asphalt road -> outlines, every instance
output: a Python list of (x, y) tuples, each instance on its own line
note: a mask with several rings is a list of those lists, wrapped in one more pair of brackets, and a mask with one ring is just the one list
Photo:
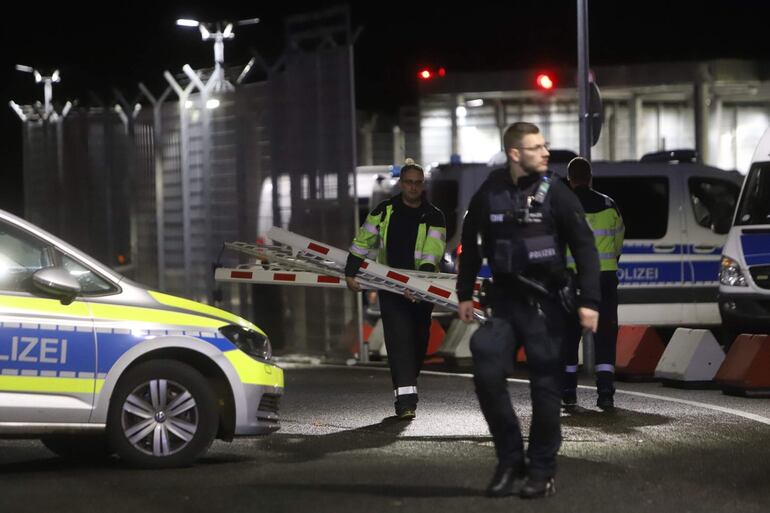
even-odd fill
[[(517, 498), (487, 499), (482, 493), (495, 464), (492, 443), (476, 403), (472, 382), (467, 376), (423, 375), (420, 379), (421, 400), (416, 421), (405, 423), (391, 419), (392, 403), (389, 374), (381, 368), (289, 367), (286, 372), (287, 388), (282, 407), (283, 429), (269, 437), (214, 444), (206, 457), (192, 468), (144, 472), (125, 468), (116, 459), (100, 463), (71, 462), (55, 457), (36, 441), (0, 440), (0, 512), (232, 512), (427, 512), (507, 511), (703, 513), (716, 512), (770, 512), (770, 400), (727, 397), (716, 391), (686, 391), (664, 388), (657, 384), (620, 384), (614, 414), (602, 413), (593, 406), (595, 393), (588, 387), (579, 390), (582, 412), (563, 416), (563, 445), (560, 453), (556, 497), (529, 502)], [(511, 381), (510, 390), (525, 431), (530, 425), (527, 382)]]

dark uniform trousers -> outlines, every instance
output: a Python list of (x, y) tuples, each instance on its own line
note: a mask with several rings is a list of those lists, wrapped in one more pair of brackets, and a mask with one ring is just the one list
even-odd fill
[(494, 440), (498, 460), (501, 465), (522, 468), (525, 460), (521, 430), (511, 402), (506, 379), (513, 369), (517, 348), (523, 344), (526, 352), (529, 371), (532, 417), (527, 455), (529, 462), (529, 476), (535, 479), (544, 479), (554, 476), (556, 471), (556, 456), (561, 444), (560, 414), (562, 365), (562, 349), (566, 318), (563, 310), (556, 300), (544, 299), (533, 301), (518, 294), (509, 294), (507, 298), (493, 305), (493, 319), (477, 330), (471, 341), (474, 369), (474, 381), (481, 408)]
[(417, 393), (402, 389), (412, 387), (416, 390), (417, 378), (421, 369), (428, 347), (433, 304), (426, 302), (413, 302), (401, 295), (385, 291), (379, 291), (378, 295), (383, 326), (385, 342), (394, 390), (396, 394), (396, 409), (416, 407), (418, 399)]
[[(594, 343), (596, 380), (597, 388), (600, 393), (614, 393), (614, 370), (616, 355), (616, 348), (618, 329), (618, 279), (616, 271), (603, 271), (600, 273), (601, 301), (599, 307), (599, 318), (597, 331), (594, 335)], [(577, 370), (579, 359), (578, 352), (582, 329), (576, 316), (570, 323), (569, 334), (565, 340), (565, 366), (570, 371), (564, 373), (564, 392), (575, 392), (577, 385)]]

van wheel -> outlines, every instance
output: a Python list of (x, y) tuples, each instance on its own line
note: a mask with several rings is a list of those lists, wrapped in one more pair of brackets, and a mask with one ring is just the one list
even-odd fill
[(79, 435), (54, 435), (41, 438), (42, 444), (48, 449), (59, 456), (70, 460), (91, 461), (105, 460), (112, 454), (107, 441), (106, 434), (101, 434)]
[(119, 381), (110, 403), (107, 427), (110, 446), (129, 466), (145, 468), (164, 468), (190, 465), (208, 449), (215, 436), (218, 423), (218, 414), (215, 395), (208, 381), (196, 370), (190, 366), (174, 360), (156, 360), (144, 363), (129, 371)]

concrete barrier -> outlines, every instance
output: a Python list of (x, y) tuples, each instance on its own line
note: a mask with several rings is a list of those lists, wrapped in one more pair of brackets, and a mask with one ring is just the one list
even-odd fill
[(616, 379), (623, 381), (655, 381), (655, 370), (665, 348), (657, 332), (653, 327), (644, 325), (623, 325), (619, 327), (617, 343), (616, 364), (615, 371)]
[(384, 342), (384, 333), (381, 319), (378, 319), (369, 335), (368, 340), (369, 349), (371, 353), (375, 353), (381, 356), (385, 356), (387, 353)]
[(726, 394), (753, 396), (770, 396), (770, 335), (761, 335), (743, 334), (738, 336), (731, 346), (724, 361), (716, 374), (715, 380)]
[(469, 344), (471, 337), (480, 325), (476, 323), (466, 324), (459, 319), (453, 319), (443, 339), (443, 343), (436, 352), (436, 354), (451, 360), (463, 359), (472, 357)]
[(716, 386), (713, 380), (725, 358), (725, 354), (710, 330), (698, 329), (678, 328), (668, 343), (655, 369), (654, 376), (662, 380), (664, 385), (682, 388), (711, 388)]

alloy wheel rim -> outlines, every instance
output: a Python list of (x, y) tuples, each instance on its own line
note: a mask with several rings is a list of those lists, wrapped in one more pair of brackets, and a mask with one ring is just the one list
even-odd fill
[(199, 416), (198, 407), (194, 397), (185, 387), (173, 381), (162, 379), (154, 379), (137, 386), (126, 398), (123, 404), (121, 414), (121, 422), (124, 436), (134, 448), (143, 453), (157, 457), (170, 456), (185, 448), (192, 440), (198, 430)]

